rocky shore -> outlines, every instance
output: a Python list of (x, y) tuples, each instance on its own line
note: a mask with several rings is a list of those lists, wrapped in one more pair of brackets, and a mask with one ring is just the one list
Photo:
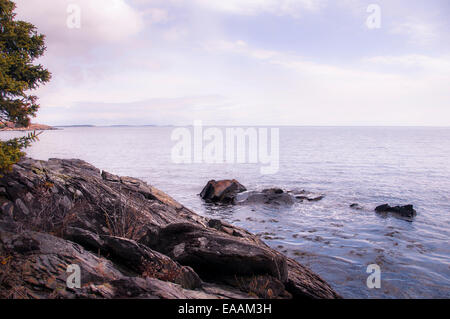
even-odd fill
[[(185, 298), (189, 299), (222, 298), (244, 299), (249, 298), (340, 298), (338, 294), (321, 278), (302, 265), (267, 246), (256, 236), (243, 229), (224, 222), (199, 216), (159, 190), (137, 179), (112, 175), (80, 160), (60, 160), (38, 161), (27, 158), (15, 165), (12, 172), (0, 178), (0, 298)], [(81, 288), (69, 288), (66, 283), (70, 264), (81, 267)]]

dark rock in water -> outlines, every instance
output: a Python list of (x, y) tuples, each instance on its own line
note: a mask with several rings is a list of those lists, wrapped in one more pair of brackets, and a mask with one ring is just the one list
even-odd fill
[(299, 191), (294, 190), (288, 192), (293, 195), (297, 200), (301, 200), (301, 201), (305, 200), (310, 201), (318, 201), (322, 200), (325, 196), (326, 195), (305, 191), (307, 190), (303, 190)]
[(291, 195), (282, 191), (281, 193), (277, 190), (270, 189), (264, 190), (260, 192), (256, 191), (250, 191), (237, 194), (234, 200), (234, 204), (244, 205), (247, 204), (252, 204), (250, 205), (259, 204), (279, 206), (290, 206), (296, 203), (295, 198)]
[(416, 216), (417, 212), (416, 211), (413, 207), (413, 205), (399, 206), (392, 207), (388, 204), (384, 204), (379, 206), (374, 209), (378, 213), (393, 213), (401, 216), (402, 217), (408, 218), (412, 218)]
[(354, 203), (349, 206), (349, 207), (356, 210), (362, 210), (363, 208), (362, 206), (356, 203)]
[(284, 192), (285, 191), (279, 188), (272, 188), (270, 189), (266, 189), (262, 191), (263, 193), (268, 194), (283, 194)]
[[(103, 172), (83, 161), (53, 159), (46, 161), (24, 159), (13, 167), (13, 171), (0, 177), (0, 298), (176, 298), (191, 299), (214, 298), (249, 298), (250, 296), (264, 298), (339, 298), (329, 285), (308, 269), (269, 247), (256, 236), (243, 229), (224, 222), (199, 216), (164, 193), (140, 180), (128, 177), (120, 177)], [(77, 264), (81, 269), (81, 289), (71, 289), (66, 286), (67, 266)], [(223, 190), (206, 190), (210, 197), (225, 198), (230, 194), (245, 189), (236, 182), (222, 184)], [(280, 196), (286, 194), (276, 191), (263, 194), (267, 196)], [(265, 291), (258, 285), (268, 283), (269, 291)]]
[(213, 180), (209, 181), (200, 194), (201, 198), (207, 201), (217, 203), (221, 203), (228, 204), (233, 202), (234, 198), (238, 193), (246, 191), (246, 188), (237, 181), (238, 180), (225, 180), (217, 181)]

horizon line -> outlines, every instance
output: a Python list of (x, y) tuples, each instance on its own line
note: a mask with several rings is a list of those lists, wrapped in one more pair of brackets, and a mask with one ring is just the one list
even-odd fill
[[(290, 125), (282, 124), (284, 125), (273, 125), (251, 124), (244, 125), (238, 124), (204, 124), (201, 126), (208, 127), (382, 127), (413, 128), (450, 128), (450, 125), (335, 125), (316, 125), (312, 124)], [(55, 128), (62, 127), (108, 127), (146, 127), (194, 127), (194, 124), (110, 124), (106, 125), (88, 124), (66, 124), (62, 125), (48, 125)]]

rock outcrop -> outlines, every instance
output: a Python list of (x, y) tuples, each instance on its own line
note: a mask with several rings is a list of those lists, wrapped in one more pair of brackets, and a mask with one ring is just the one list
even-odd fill
[[(25, 159), (14, 166), (13, 171), (0, 178), (0, 298), (236, 298), (340, 298), (332, 288), (318, 276), (306, 268), (265, 245), (260, 239), (245, 230), (224, 222), (199, 216), (159, 190), (137, 179), (118, 176), (104, 172), (83, 161), (52, 159), (45, 161)], [(81, 270), (81, 288), (70, 288), (66, 285), (68, 265), (78, 265)], [(241, 189), (238, 184), (231, 183), (223, 189)], [(217, 194), (220, 198), (229, 191), (225, 191)]]
[(395, 215), (393, 216), (397, 216), (405, 218), (410, 219), (414, 218), (417, 214), (416, 210), (414, 209), (413, 205), (399, 206), (392, 207), (388, 204), (384, 204), (379, 206), (374, 209), (378, 213), (391, 213)]

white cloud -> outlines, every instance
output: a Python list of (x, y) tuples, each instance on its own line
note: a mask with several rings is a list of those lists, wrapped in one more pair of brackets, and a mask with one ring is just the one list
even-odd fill
[(445, 74), (450, 76), (450, 56), (444, 57), (433, 57), (422, 55), (414, 54), (409, 55), (395, 56), (377, 56), (365, 59), (363, 60), (369, 63), (373, 63), (377, 65), (383, 65), (393, 67), (402, 67), (411, 69), (420, 70), (427, 73), (438, 74)]
[(427, 45), (432, 43), (436, 41), (439, 37), (437, 30), (435, 26), (431, 24), (417, 21), (408, 21), (403, 23), (397, 24), (391, 29), (391, 33), (396, 34), (404, 35), (408, 37), (410, 41), (416, 44), (423, 45)]
[(305, 11), (317, 11), (322, 7), (324, 0), (224, 0), (195, 0), (198, 4), (204, 7), (218, 11), (235, 14), (252, 15), (263, 13), (269, 13), (279, 15), (287, 15), (296, 17)]
[(227, 105), (228, 102), (222, 96), (194, 96), (190, 97), (149, 99), (135, 102), (113, 102), (109, 103), (99, 102), (80, 102), (76, 103), (70, 107), (59, 107), (45, 108), (41, 109), (38, 120), (54, 125), (75, 124), (113, 125), (127, 123), (132, 123), (141, 125), (150, 124), (156, 124), (160, 125), (169, 124), (175, 124), (182, 125), (193, 124), (185, 119), (189, 118), (197, 118), (214, 117), (220, 109)]
[[(47, 35), (48, 38), (62, 42), (69, 43), (71, 41), (84, 42), (119, 42), (139, 32), (144, 27), (142, 15), (126, 3), (125, 0), (79, 0), (75, 1), (63, 0), (17, 0), (17, 12), (19, 18), (32, 22), (38, 27), (39, 31)], [(81, 29), (69, 29), (66, 24), (68, 16), (67, 9), (69, 4), (73, 4), (78, 5), (81, 9)], [(161, 20), (161, 13), (155, 15)]]
[(224, 51), (230, 53), (245, 55), (251, 57), (258, 59), (263, 60), (269, 59), (277, 55), (277, 52), (275, 51), (260, 49), (250, 47), (246, 42), (241, 40), (234, 41), (230, 41), (220, 40), (222, 41), (217, 41), (206, 44), (204, 48), (209, 51)]
[(169, 14), (168, 11), (160, 8), (150, 8), (146, 10), (145, 9), (144, 14), (145, 14), (147, 19), (149, 18), (151, 23), (163, 23), (168, 22), (169, 18)]
[[(315, 62), (297, 55), (276, 51), (270, 51), (254, 48), (242, 41), (229, 42), (222, 41), (206, 46), (211, 51), (224, 52), (246, 58), (246, 64), (250, 64), (252, 60), (259, 65), (258, 69), (265, 70), (265, 74), (256, 79), (253, 85), (258, 87), (261, 95), (257, 95), (247, 88), (249, 94), (245, 100), (247, 104), (247, 114), (253, 121), (262, 121), (266, 124), (310, 125), (397, 125), (401, 123), (405, 125), (449, 125), (450, 111), (448, 105), (450, 94), (447, 87), (450, 80), (450, 57), (432, 57), (420, 55), (390, 56), (379, 56), (358, 61), (347, 67)], [(415, 68), (415, 73), (411, 74), (408, 70), (399, 68)], [(274, 122), (267, 122), (269, 118)]]

